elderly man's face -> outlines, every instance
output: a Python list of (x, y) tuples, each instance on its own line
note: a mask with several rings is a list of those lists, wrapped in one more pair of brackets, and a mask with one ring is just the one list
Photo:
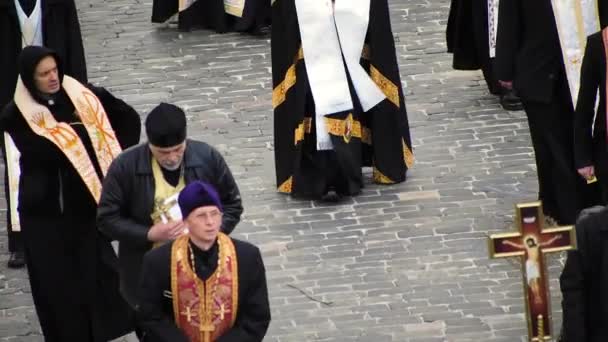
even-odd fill
[(217, 237), (222, 223), (222, 213), (217, 206), (203, 206), (192, 211), (185, 220), (189, 231), (190, 237), (196, 242), (200, 242), (208, 244), (213, 243)]
[(151, 152), (153, 156), (160, 165), (167, 170), (171, 171), (176, 170), (180, 167), (182, 162), (186, 147), (186, 141), (178, 145), (170, 147), (165, 148), (156, 146), (149, 144)]
[(37, 90), (44, 94), (52, 94), (57, 93), (60, 89), (61, 85), (59, 79), (59, 73), (57, 65), (55, 59), (51, 56), (47, 56), (40, 61), (36, 67), (34, 74), (34, 79)]

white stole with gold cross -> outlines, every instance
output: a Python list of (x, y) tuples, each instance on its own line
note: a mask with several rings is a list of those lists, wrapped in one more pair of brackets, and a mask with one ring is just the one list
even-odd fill
[(576, 106), (580, 81), (580, 70), (585, 49), (587, 36), (599, 31), (600, 27), (597, 0), (552, 0), (553, 11), (558, 31), (561, 48), (567, 77), (573, 105)]

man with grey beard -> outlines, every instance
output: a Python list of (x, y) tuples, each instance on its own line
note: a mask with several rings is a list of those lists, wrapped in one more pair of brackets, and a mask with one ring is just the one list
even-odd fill
[(137, 309), (136, 292), (144, 254), (151, 249), (164, 243), (173, 240), (187, 232), (187, 228), (183, 222), (177, 201), (177, 195), (189, 183), (199, 180), (213, 185), (221, 195), (221, 201), (224, 211), (221, 229), (223, 233), (230, 234), (237, 224), (243, 211), (239, 189), (228, 167), (220, 153), (213, 147), (203, 142), (187, 139), (187, 126), (185, 112), (178, 107), (170, 104), (162, 103), (149, 113), (144, 124), (148, 142), (138, 145), (126, 150), (113, 161), (105, 178), (97, 215), (97, 222), (100, 230), (114, 240), (119, 241), (119, 262), (121, 291), (126, 300)]

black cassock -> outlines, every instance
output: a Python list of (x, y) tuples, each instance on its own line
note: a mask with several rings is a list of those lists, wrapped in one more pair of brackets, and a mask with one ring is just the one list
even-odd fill
[[(44, 45), (56, 51), (64, 62), (64, 72), (83, 83), (87, 81), (86, 63), (80, 29), (74, 0), (40, 0), (42, 13), (42, 29)], [(23, 40), (14, 0), (0, 0), (0, 66), (2, 66), (2, 81), (0, 81), (0, 110), (12, 100), (18, 75), (17, 58), (22, 48)], [(11, 231), (10, 215), (7, 214), (9, 237), (9, 251), (14, 252), (23, 248), (20, 233)], [(19, 0), (25, 11), (32, 10), (36, 0)], [(9, 201), (8, 176), (7, 170), (5, 167), (5, 196), (7, 205), (11, 205)], [(4, 149), (4, 139), (0, 135), (0, 143)], [(6, 165), (5, 154), (3, 149), (4, 164)]]
[(449, 15), (446, 31), (446, 37), (448, 52), (453, 53), (453, 68), (457, 70), (482, 70), (485, 79), (489, 90), (493, 94), (500, 94), (500, 89), (493, 71), (489, 50), (488, 9), (488, 4), (487, 0), (452, 0)]
[[(10, 102), (0, 116), (0, 128), (10, 134), (21, 154), (20, 163), (21, 169), (19, 203), (19, 210), (28, 271), (34, 303), (46, 342), (81, 341), (102, 342), (125, 334), (133, 329), (133, 315), (118, 290), (117, 259), (109, 240), (98, 232), (95, 221), (97, 205), (81, 178), (65, 155), (50, 141), (32, 131), (15, 104)], [(102, 88), (88, 86), (102, 103), (121, 146), (125, 148), (138, 143), (140, 132), (139, 115), (129, 106)], [(74, 114), (74, 106), (63, 90), (55, 99), (55, 105), (48, 107), (56, 120), (70, 123), (81, 139), (99, 175), (100, 171), (91, 141), (84, 127)]]
[[(144, 258), (139, 291), (138, 294), (139, 308), (138, 312), (140, 323), (146, 335), (145, 342), (189, 342), (188, 338), (176, 325), (174, 319), (173, 302), (170, 294), (172, 289), (171, 284), (171, 250), (174, 243), (168, 243), (147, 253)], [(265, 335), (271, 319), (268, 296), (265, 269), (259, 249), (251, 244), (232, 238), (236, 252), (238, 272), (238, 302), (237, 315), (234, 326), (223, 335), (218, 338), (215, 342), (261, 342)], [(207, 280), (217, 268), (218, 260), (218, 244), (214, 244), (208, 251), (202, 251), (190, 242), (190, 247), (194, 252), (196, 273), (200, 279)]]
[[(179, 13), (178, 22), (179, 29), (190, 29), (194, 27), (201, 27), (215, 30), (220, 33), (231, 31), (248, 32), (257, 32), (270, 23), (270, 0), (246, 0), (241, 18), (225, 13), (224, 0), (197, 0), (190, 7)], [(152, 22), (157, 23), (162, 23), (178, 12), (178, 0), (153, 0)]]
[[(387, 0), (373, 0), (370, 7), (369, 22), (365, 46), (362, 52), (361, 64), (384, 93), (388, 97), (364, 114), (351, 83), (350, 87), (354, 110), (329, 115), (340, 131), (329, 132), (334, 150), (317, 152), (315, 128), (315, 106), (306, 71), (295, 4), (294, 0), (277, 0), (273, 5), (273, 16), (271, 48), (272, 57), (275, 158), (277, 185), (280, 192), (303, 196), (321, 197), (331, 190), (343, 195), (356, 195), (363, 186), (362, 166), (373, 166), (374, 182), (382, 184), (392, 184), (405, 181), (407, 169), (413, 164), (412, 148), (408, 121), (392, 32)], [(352, 120), (348, 117), (352, 112)]]
[[(582, 64), (580, 85), (574, 123), (574, 134), (575, 164), (577, 169), (588, 166), (594, 166), (596, 176), (602, 191), (602, 204), (608, 204), (608, 144), (606, 116), (608, 112), (606, 106), (606, 52), (601, 31), (588, 37), (585, 53)], [(596, 101), (599, 89), (599, 102), (596, 113)]]
[(576, 230), (577, 250), (569, 251), (563, 271), (560, 277), (560, 286), (563, 298), (562, 303), (563, 317), (561, 342), (599, 342), (608, 341), (608, 299), (605, 292), (608, 287), (608, 239), (608, 210), (604, 207), (596, 207), (584, 211), (576, 224)]

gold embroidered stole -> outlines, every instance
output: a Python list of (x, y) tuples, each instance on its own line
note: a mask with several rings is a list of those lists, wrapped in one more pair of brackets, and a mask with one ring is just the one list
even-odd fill
[(174, 217), (177, 215), (171, 213), (172, 208), (177, 205), (177, 196), (185, 186), (185, 179), (183, 174), (181, 173), (177, 186), (173, 186), (166, 181), (159, 164), (153, 156), (152, 159), (152, 168), (155, 186), (154, 205), (154, 209), (151, 217), (154, 223), (166, 222), (179, 220), (183, 217)]
[(196, 274), (189, 262), (189, 237), (185, 235), (178, 238), (172, 246), (171, 263), (171, 286), (173, 301), (174, 318), (177, 326), (185, 333), (191, 342), (212, 342), (221, 336), (233, 326), (237, 317), (238, 299), (238, 279), (237, 258), (233, 241), (226, 235), (219, 232), (218, 239), (219, 250), (218, 255), (218, 267), (209, 279), (203, 281)]
[[(181, 191), (185, 186), (185, 179), (183, 173), (180, 176), (177, 186), (173, 186), (166, 181), (159, 164), (153, 156), (152, 159), (152, 168), (155, 186), (154, 207), (151, 217), (154, 224), (182, 220), (181, 212), (178, 206), (177, 197)], [(153, 244), (153, 249), (163, 244), (165, 242), (157, 242)]]
[[(57, 122), (47, 107), (35, 101), (19, 77), (17, 84), (14, 99), (17, 106), (32, 131), (50, 141), (60, 149), (74, 167), (86, 185), (89, 191), (98, 204), (101, 192), (101, 181), (98, 176), (91, 160), (80, 138), (71, 126), (64, 122)], [(88, 89), (71, 77), (64, 75), (62, 86), (75, 107), (76, 114), (82, 122), (86, 129), (94, 149), (103, 176), (105, 176), (110, 165), (114, 158), (122, 151), (103, 107), (98, 98)]]

